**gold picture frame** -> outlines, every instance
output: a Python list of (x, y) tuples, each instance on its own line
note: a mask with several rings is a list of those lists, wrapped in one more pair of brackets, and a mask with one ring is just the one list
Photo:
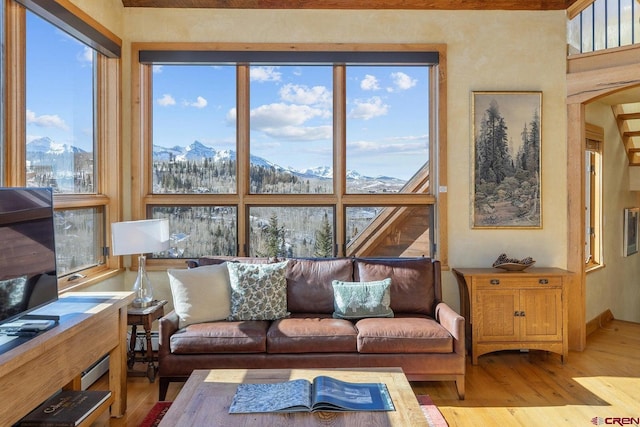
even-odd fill
[(473, 125), (472, 138), (472, 228), (542, 228), (541, 183), (541, 154), (542, 92), (532, 91), (509, 91), (495, 92), (472, 92), (472, 121)]

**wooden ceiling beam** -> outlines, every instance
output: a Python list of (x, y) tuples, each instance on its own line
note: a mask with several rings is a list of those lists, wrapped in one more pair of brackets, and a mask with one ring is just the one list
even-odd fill
[(122, 0), (124, 7), (181, 8), (208, 8), (231, 9), (394, 9), (417, 10), (565, 10), (578, 0), (430, 0)]

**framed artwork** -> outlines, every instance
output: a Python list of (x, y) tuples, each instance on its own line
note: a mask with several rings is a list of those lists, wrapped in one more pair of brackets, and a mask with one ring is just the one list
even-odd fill
[(623, 238), (624, 244), (623, 251), (625, 257), (634, 254), (638, 252), (638, 221), (640, 214), (640, 208), (624, 208), (624, 219)]
[(542, 92), (472, 92), (472, 152), (473, 157), (472, 180), (472, 228), (541, 228), (541, 125)]

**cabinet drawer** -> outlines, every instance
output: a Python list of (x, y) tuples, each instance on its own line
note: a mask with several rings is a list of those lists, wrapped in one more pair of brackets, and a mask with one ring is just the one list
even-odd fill
[(562, 277), (546, 277), (542, 276), (538, 277), (506, 277), (497, 275), (493, 277), (482, 277), (474, 278), (474, 283), (477, 288), (522, 288), (559, 287), (562, 285)]

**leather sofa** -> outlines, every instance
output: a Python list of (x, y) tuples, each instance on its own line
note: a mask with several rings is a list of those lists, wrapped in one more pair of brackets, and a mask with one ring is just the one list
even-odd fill
[[(286, 268), (286, 291), (288, 316), (277, 320), (217, 321), (198, 323), (179, 328), (179, 318), (174, 310), (159, 320), (159, 346), (158, 357), (159, 399), (164, 401), (170, 381), (185, 381), (194, 369), (285, 368), (338, 368), (401, 367), (409, 381), (454, 381), (460, 400), (465, 398), (465, 323), (462, 317), (441, 300), (441, 271), (439, 261), (424, 257), (420, 258), (365, 258), (289, 259)], [(394, 317), (372, 317), (353, 320), (333, 317), (334, 307), (333, 280), (360, 282), (386, 279), (391, 277), (390, 302)], [(216, 257), (203, 257), (190, 263), (190, 267), (227, 262), (267, 262), (267, 259)]]

